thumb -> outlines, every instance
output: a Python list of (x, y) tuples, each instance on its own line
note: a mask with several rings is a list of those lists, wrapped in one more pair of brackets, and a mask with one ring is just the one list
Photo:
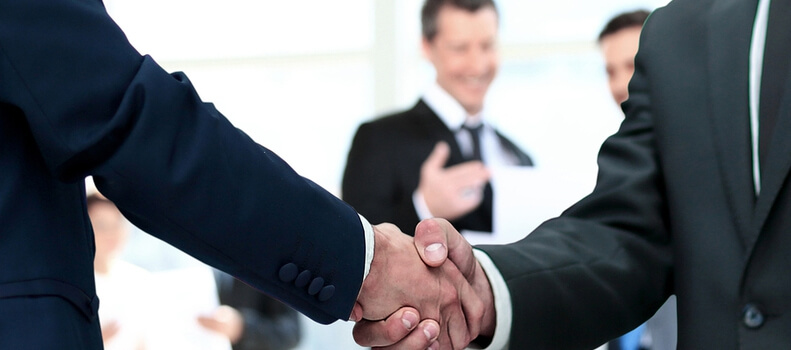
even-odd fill
[(472, 247), (468, 241), (446, 220), (442, 219), (443, 220), (438, 220), (438, 224), (442, 227), (442, 231), (445, 232), (449, 259), (453, 262), (466, 278), (469, 280), (473, 274), (477, 265), (477, 261), (473, 254)]
[(427, 219), (420, 222), (416, 227), (414, 239), (414, 243), (419, 254), (424, 263), (429, 266), (436, 267), (442, 265), (445, 261), (447, 257), (447, 235), (439, 221), (443, 219)]
[(363, 311), (362, 307), (359, 302), (355, 302), (352, 311), (350, 315), (349, 320), (354, 322), (358, 322), (363, 319)]
[(430, 169), (441, 169), (446, 163), (450, 155), (450, 148), (446, 142), (438, 142), (435, 146), (430, 155), (426, 159), (423, 164), (423, 168)]
[(466, 278), (470, 278), (474, 272), (476, 264), (476, 260), (472, 251), (472, 247), (450, 223), (444, 219), (435, 218), (421, 221), (416, 228), (414, 243), (422, 259), (426, 265), (434, 267), (440, 266), (448, 258), (453, 262)]

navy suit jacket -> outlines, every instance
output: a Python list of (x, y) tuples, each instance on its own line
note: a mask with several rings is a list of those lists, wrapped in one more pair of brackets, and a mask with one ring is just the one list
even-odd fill
[[(456, 165), (465, 161), (454, 134), (424, 101), (419, 100), (413, 108), (362, 124), (357, 131), (350, 149), (343, 179), (342, 197), (373, 223), (388, 222), (395, 224), (408, 234), (414, 234), (413, 230), (420, 220), (415, 210), (412, 197), (419, 184), (421, 166), (439, 141), (445, 141), (450, 147), (450, 155), (445, 167)], [(465, 229), (488, 232), (492, 230), (492, 192), (489, 187), (486, 191), (481, 205), (469, 213), (451, 222), (459, 230)], [(511, 152), (519, 161), (519, 165), (532, 166), (532, 161), (529, 156), (507, 138), (498, 132), (497, 134), (503, 147)]]
[(514, 315), (509, 347), (521, 349), (589, 349), (646, 321), (673, 292), (678, 296), (678, 349), (791, 349), (791, 186), (789, 182), (791, 158), (791, 79), (786, 75), (779, 115), (769, 149), (760, 194), (756, 196), (753, 186), (748, 88), (750, 42), (757, 4), (756, 0), (677, 0), (652, 13), (643, 29), (628, 101), (623, 105), (626, 117), (618, 132), (603, 143), (599, 156), (599, 178), (593, 192), (556, 219), (548, 221), (520, 242), (510, 245), (482, 247), (498, 267), (510, 290)]
[(348, 318), (363, 279), (365, 247), (362, 224), (354, 209), (294, 171), (285, 162), (234, 127), (211, 104), (203, 103), (184, 74), (168, 74), (149, 57), (140, 55), (129, 43), (98, 0), (0, 0), (0, 219), (0, 341), (6, 349), (99, 349), (101, 344), (93, 277), (93, 234), (85, 208), (84, 177), (92, 174), (100, 191), (117, 204), (127, 218), (142, 229), (269, 294), (321, 323)]

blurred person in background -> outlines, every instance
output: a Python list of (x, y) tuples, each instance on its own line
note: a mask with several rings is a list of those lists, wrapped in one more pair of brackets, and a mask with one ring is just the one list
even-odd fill
[(223, 272), (215, 270), (220, 306), (210, 314), (199, 317), (198, 321), (201, 326), (221, 334), (228, 338), (234, 350), (284, 350), (296, 347), (300, 340), (301, 331), (299, 315), (295, 310), (264, 294)]
[[(108, 350), (123, 349), (160, 349), (156, 336), (179, 337), (189, 336), (168, 329), (167, 324), (154, 324), (150, 318), (154, 314), (152, 305), (160, 305), (156, 312), (159, 318), (166, 317), (162, 313), (171, 313), (175, 310), (167, 310), (168, 301), (160, 299), (158, 304), (150, 301), (156, 282), (152, 273), (122, 258), (130, 233), (130, 225), (115, 205), (96, 191), (87, 196), (87, 208), (95, 234), (96, 248), (95, 268), (97, 283), (97, 293), (101, 299), (100, 314), (105, 345)], [(220, 334), (229, 340), (234, 350), (287, 350), (298, 345), (300, 338), (300, 324), (298, 312), (219, 270), (214, 270), (220, 305), (213, 312), (199, 317), (197, 321), (202, 327)], [(154, 330), (162, 332), (158, 335), (153, 335)]]
[(151, 307), (153, 295), (150, 272), (119, 258), (129, 237), (129, 224), (114, 204), (100, 194), (93, 193), (87, 196), (87, 209), (94, 232), (96, 249), (94, 264), (97, 294), (101, 300), (99, 311), (104, 347), (108, 350), (150, 350), (151, 331), (148, 320), (155, 315)]
[(610, 92), (615, 103), (619, 105), (628, 98), (628, 84), (634, 72), (634, 59), (638, 50), (641, 28), (651, 12), (641, 9), (619, 14), (609, 20), (598, 36), (598, 43), (605, 62), (605, 66)]
[(514, 143), (486, 122), (485, 96), (498, 71), (499, 61), (497, 39), (499, 16), (493, 0), (426, 0), (422, 9), (422, 52), (436, 70), (436, 80), (412, 108), (362, 124), (357, 131), (350, 149), (342, 184), (342, 198), (372, 222), (392, 222), (410, 234), (420, 220), (431, 217), (441, 217), (450, 220), (458, 230), (492, 232), (492, 195), (489, 167), (496, 165), (513, 165), (532, 166), (532, 159)]

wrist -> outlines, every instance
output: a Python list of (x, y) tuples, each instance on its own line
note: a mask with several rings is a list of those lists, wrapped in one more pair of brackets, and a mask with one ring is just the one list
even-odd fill
[(485, 337), (490, 338), (494, 335), (496, 327), (496, 312), (493, 292), (487, 276), (485, 272), (476, 259), (475, 266), (475, 277), (472, 286), (485, 306), (485, 310), (483, 316), (481, 326), (480, 335)]
[[(495, 316), (494, 325), (495, 329), (489, 345), (486, 349), (501, 349), (506, 348), (509, 341), (513, 316), (510, 293), (508, 286), (499, 270), (492, 260), (484, 251), (477, 249), (472, 250), (480, 266), (485, 273), (489, 289), (493, 296), (493, 302), (485, 304), (486, 309), (493, 308), (496, 310), (496, 314), (490, 314), (488, 310), (486, 316)], [(488, 318), (485, 322), (482, 319), (482, 328), (489, 334), (492, 323)], [(481, 298), (487, 298), (485, 290), (480, 292), (484, 294)], [(479, 291), (482, 285), (478, 285)]]

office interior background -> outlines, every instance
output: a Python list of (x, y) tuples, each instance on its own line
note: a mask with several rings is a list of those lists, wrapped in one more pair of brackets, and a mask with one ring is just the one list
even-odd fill
[[(149, 54), (168, 71), (184, 71), (194, 84), (204, 101), (211, 102), (236, 126), (287, 161), (298, 172), (338, 196), (348, 148), (359, 124), (376, 116), (411, 107), (434, 77), (433, 69), (420, 52), (420, 0), (312, 0), (290, 1), (258, 0), (105, 0), (106, 8), (141, 54)], [(538, 166), (561, 168), (585, 178), (595, 177), (595, 156), (602, 141), (616, 131), (622, 116), (609, 95), (603, 62), (595, 38), (608, 19), (623, 11), (664, 6), (669, 0), (554, 0), (496, 0), (500, 15), (500, 71), (488, 93), (486, 118), (531, 154)], [(306, 319), (301, 349), (357, 349), (351, 337), (351, 322), (337, 322), (330, 326), (317, 326)]]

